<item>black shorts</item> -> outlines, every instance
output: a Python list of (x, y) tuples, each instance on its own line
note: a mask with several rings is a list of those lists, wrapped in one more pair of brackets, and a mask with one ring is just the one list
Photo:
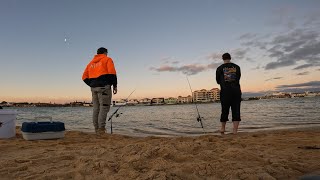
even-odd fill
[(220, 95), (221, 107), (222, 107), (221, 111), (221, 115), (220, 122), (225, 122), (229, 120), (228, 118), (229, 112), (230, 107), (231, 107), (232, 115), (232, 121), (241, 121), (240, 113), (241, 97), (241, 90), (237, 89), (228, 89), (220, 91)]

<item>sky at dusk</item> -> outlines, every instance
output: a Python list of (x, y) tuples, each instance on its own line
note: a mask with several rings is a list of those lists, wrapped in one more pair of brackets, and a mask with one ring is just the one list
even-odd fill
[(58, 102), (81, 101), (91, 101), (91, 90), (81, 79), (85, 67), (95, 54), (98, 47), (106, 47), (109, 51), (109, 55), (114, 61), (118, 78), (118, 93), (113, 99), (125, 98), (136, 88), (131, 98), (173, 97), (191, 95), (186, 76), (190, 79), (193, 90), (219, 88), (215, 80), (215, 70), (222, 62), (221, 55), (227, 51), (231, 54), (233, 62), (241, 67), (241, 87), (244, 94), (256, 94), (277, 91), (320, 91), (320, 1), (316, 0), (303, 1), (287, 0), (254, 1), (250, 0), (237, 1), (191, 0), (119, 0), (115, 1), (85, 0), (0, 0), (0, 101)]

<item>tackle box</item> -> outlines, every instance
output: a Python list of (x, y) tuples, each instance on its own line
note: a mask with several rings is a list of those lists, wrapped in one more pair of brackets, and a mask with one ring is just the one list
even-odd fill
[[(25, 140), (39, 140), (52, 139), (56, 139), (63, 138), (64, 136), (65, 131), (65, 127), (63, 122), (56, 121), (52, 121), (52, 117), (48, 116), (43, 116), (41, 117), (36, 117), (34, 122), (23, 122), (21, 129), (22, 135)], [(42, 120), (40, 119), (48, 119), (51, 121), (39, 121), (37, 120)]]

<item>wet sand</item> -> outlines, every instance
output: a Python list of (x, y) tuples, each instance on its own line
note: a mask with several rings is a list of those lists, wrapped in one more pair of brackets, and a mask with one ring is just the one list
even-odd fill
[(27, 141), (22, 138), (21, 132), (17, 129), (17, 137), (10, 139), (0, 139), (0, 179), (103, 179), (297, 179), (302, 176), (309, 175), (320, 175), (320, 128), (309, 128), (307, 129), (300, 129), (269, 131), (250, 133), (241, 133), (237, 135), (227, 134), (222, 136), (218, 135), (206, 135), (195, 137), (131, 137), (119, 135), (106, 135), (99, 137), (94, 134), (74, 131), (67, 131), (64, 139), (54, 140), (47, 140)]

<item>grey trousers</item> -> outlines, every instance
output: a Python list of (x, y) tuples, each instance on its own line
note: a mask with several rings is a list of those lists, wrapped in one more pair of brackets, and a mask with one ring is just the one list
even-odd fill
[(105, 129), (106, 123), (107, 113), (109, 112), (110, 108), (111, 100), (112, 96), (111, 87), (112, 86), (108, 85), (104, 87), (92, 87), (91, 89), (92, 93), (93, 111), (93, 124), (95, 129)]

